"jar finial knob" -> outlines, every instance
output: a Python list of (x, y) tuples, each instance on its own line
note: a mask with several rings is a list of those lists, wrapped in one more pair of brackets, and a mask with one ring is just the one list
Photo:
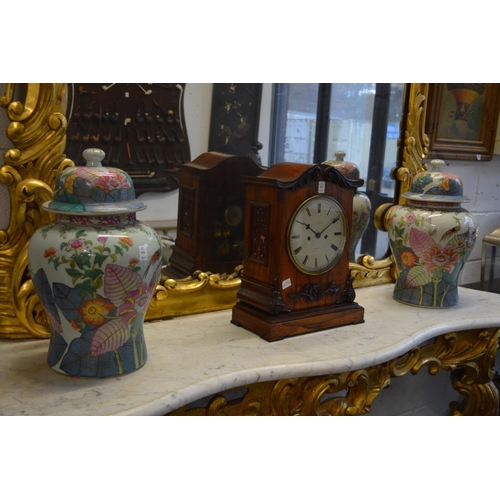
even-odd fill
[(82, 155), (86, 162), (86, 167), (102, 167), (101, 161), (105, 158), (105, 153), (101, 149), (95, 148), (90, 148), (83, 151)]
[(345, 152), (341, 150), (336, 150), (334, 154), (335, 154), (335, 161), (339, 161), (343, 162), (346, 155), (346, 153)]
[(430, 171), (433, 172), (442, 172), (444, 167), (445, 163), (443, 160), (439, 159), (435, 159), (430, 161)]

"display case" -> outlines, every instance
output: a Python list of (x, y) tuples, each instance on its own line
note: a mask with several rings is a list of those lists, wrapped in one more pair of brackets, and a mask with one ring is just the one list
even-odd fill
[(481, 272), (481, 290), (497, 293), (500, 293), (500, 257), (499, 253), (500, 241), (500, 225), (498, 228), (483, 238), (482, 247)]

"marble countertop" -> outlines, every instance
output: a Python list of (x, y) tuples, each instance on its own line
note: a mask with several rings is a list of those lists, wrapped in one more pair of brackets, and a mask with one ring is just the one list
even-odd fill
[(398, 303), (392, 297), (393, 284), (357, 289), (356, 301), (365, 308), (365, 323), (317, 332), (270, 343), (243, 328), (230, 324), (231, 311), (227, 310), (148, 323), (144, 326), (149, 359), (143, 368), (123, 376), (106, 379), (88, 379), (68, 377), (54, 372), (46, 363), (48, 340), (20, 341), (0, 341), (0, 415), (163, 415), (200, 398), (239, 386), (265, 381), (342, 372), (368, 367), (393, 359), (429, 339), (444, 333), (469, 329), (500, 326), (500, 295), (463, 288), (459, 288), (459, 305), (449, 309), (425, 309)]

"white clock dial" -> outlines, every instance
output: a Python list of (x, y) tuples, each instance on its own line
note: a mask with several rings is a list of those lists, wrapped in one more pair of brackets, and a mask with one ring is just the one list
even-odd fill
[(239, 225), (243, 220), (243, 216), (244, 216), (242, 208), (236, 204), (232, 204), (226, 208), (224, 215), (227, 224), (234, 227)]
[(299, 206), (293, 215), (289, 223), (287, 239), (288, 253), (295, 266), (301, 271), (307, 274), (321, 274), (332, 268), (338, 261), (343, 253), (348, 233), (347, 219), (344, 211), (340, 204), (332, 197), (321, 195), (317, 195), (308, 199)]

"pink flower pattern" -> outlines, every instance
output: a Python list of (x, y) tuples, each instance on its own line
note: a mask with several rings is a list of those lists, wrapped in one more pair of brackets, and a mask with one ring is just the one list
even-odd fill
[(427, 273), (433, 273), (438, 268), (442, 268), (442, 270), (452, 273), (455, 267), (455, 265), (459, 263), (459, 253), (451, 246), (442, 247), (438, 244), (434, 243), (432, 247), (424, 251), (420, 258), (420, 262)]
[(77, 250), (86, 250), (90, 249), (84, 238), (76, 238), (74, 239), (69, 241), (66, 247), (66, 251)]

